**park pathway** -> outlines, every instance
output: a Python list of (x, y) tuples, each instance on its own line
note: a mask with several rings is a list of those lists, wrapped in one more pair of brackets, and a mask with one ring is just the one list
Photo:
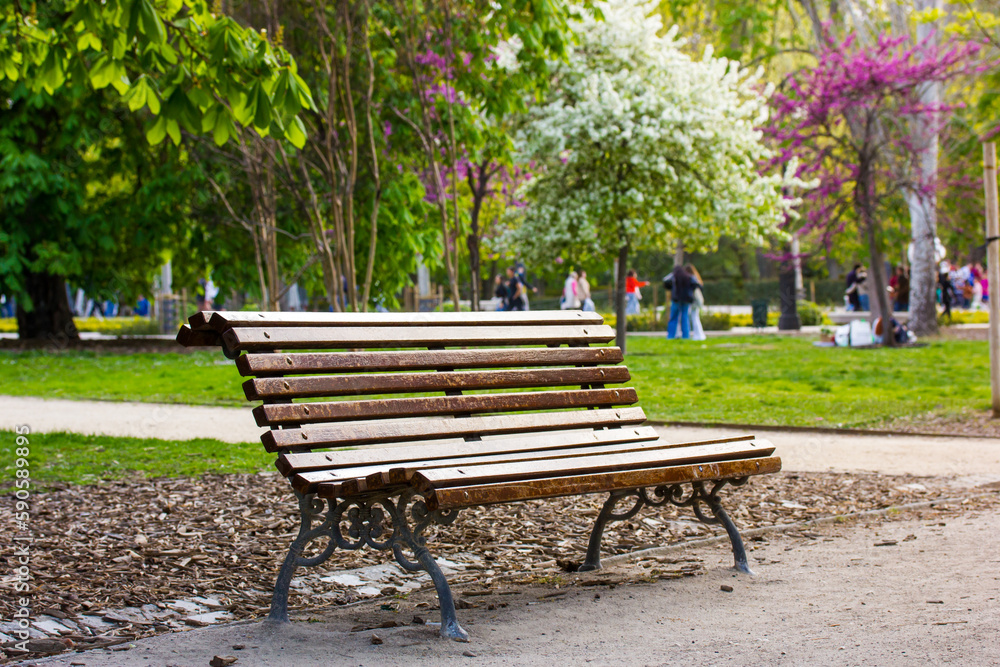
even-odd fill
[[(888, 474), (938, 475), (953, 477), (958, 486), (972, 486), (1000, 480), (1000, 442), (984, 438), (902, 435), (861, 435), (850, 433), (804, 432), (763, 430), (753, 434), (772, 440), (786, 471), (814, 472), (835, 471), (875, 471)], [(248, 408), (233, 408), (126, 402), (79, 401), (25, 397), (0, 396), (0, 429), (12, 429), (17, 425), (27, 424), (34, 433), (63, 431), (105, 435), (184, 440), (204, 437), (230, 442), (257, 442), (261, 431), (255, 424)], [(694, 441), (746, 434), (745, 430), (696, 427), (657, 426), (664, 437), (672, 441)]]

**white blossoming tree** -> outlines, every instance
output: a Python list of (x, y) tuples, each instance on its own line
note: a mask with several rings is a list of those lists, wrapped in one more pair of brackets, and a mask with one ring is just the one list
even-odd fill
[(766, 119), (768, 89), (736, 63), (707, 54), (700, 61), (683, 54), (674, 29), (661, 36), (662, 26), (655, 3), (625, 0), (596, 3), (604, 20), (586, 16), (577, 23), (578, 42), (556, 68), (548, 100), (534, 108), (519, 137), (519, 150), (539, 167), (523, 193), (529, 205), (519, 210), (511, 241), (525, 254), (538, 260), (570, 248), (601, 254), (618, 253), (616, 308), (618, 346), (625, 348), (625, 273), (630, 250), (636, 247), (655, 247), (681, 240), (688, 249), (711, 248), (724, 233), (757, 244), (777, 232), (790, 203), (782, 198), (782, 177), (761, 175), (758, 166), (771, 156), (757, 129)]

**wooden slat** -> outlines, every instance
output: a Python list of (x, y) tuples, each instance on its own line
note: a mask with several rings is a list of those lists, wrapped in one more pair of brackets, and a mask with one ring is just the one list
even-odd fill
[(425, 497), (429, 510), (458, 508), (554, 497), (587, 494), (704, 480), (713, 480), (744, 477), (759, 474), (773, 473), (782, 470), (780, 457), (763, 458), (692, 465), (687, 465), (530, 480), (478, 486), (461, 486), (435, 490)]
[(478, 485), (552, 477), (589, 474), (654, 467), (662, 467), (769, 456), (775, 449), (768, 441), (753, 441), (671, 448), (667, 452), (655, 450), (547, 460), (492, 464), (488, 463), (441, 468), (409, 468), (401, 471), (414, 487), (423, 492), (454, 486)]
[[(616, 453), (625, 453), (651, 449), (662, 451), (676, 446), (656, 439), (620, 442), (613, 444), (587, 444), (581, 447), (575, 447), (526, 451), (521, 450), (484, 457), (475, 455), (430, 461), (408, 462), (418, 469), (424, 469), (462, 465), (476, 465), (485, 461), (492, 463), (504, 463), (524, 461), (537, 461)], [(341, 484), (338, 495), (358, 493), (350, 487), (352, 483), (365, 482), (365, 490), (374, 490), (392, 486), (408, 485), (409, 481), (405, 471), (412, 468), (390, 468), (382, 464), (303, 473), (296, 475), (292, 485), (296, 487), (316, 488), (321, 483)]]
[(432, 418), (364, 421), (309, 428), (266, 431), (260, 438), (269, 452), (298, 447), (313, 447), (358, 446), (371, 444), (412, 441), (426, 439), (509, 433), (523, 433), (588, 427), (637, 425), (646, 420), (642, 408), (618, 408), (614, 409), (580, 410), (565, 412), (532, 413), (492, 416), (475, 416), (459, 419), (444, 419)]
[(416, 460), (431, 461), (462, 456), (488, 456), (518, 451), (530, 451), (640, 441), (656, 440), (660, 437), (652, 427), (636, 427), (595, 430), (588, 428), (569, 431), (558, 431), (539, 434), (528, 434), (488, 436), (479, 441), (467, 441), (443, 442), (439, 440), (412, 443), (407, 445), (387, 448), (368, 448), (322, 452), (282, 453), (277, 460), (276, 465), (280, 472), (287, 477), (292, 474), (369, 465), (387, 466)]
[[(215, 331), (210, 326), (209, 322), (211, 318), (217, 311), (199, 311), (188, 318), (188, 322), (191, 329), (196, 331), (209, 330)], [(222, 333), (219, 331), (215, 333)]]
[[(506, 466), (512, 469), (519, 463), (530, 469), (533, 463), (543, 470), (553, 467), (557, 470), (563, 465), (570, 465), (573, 459), (584, 465), (602, 459), (621, 461), (630, 457), (654, 460), (658, 467), (721, 460), (732, 460), (770, 455), (775, 449), (769, 442), (748, 439), (705, 445), (668, 443), (664, 441), (638, 442), (555, 450), (548, 450), (526, 453), (515, 453), (485, 458), (481, 457), (466, 457), (462, 459), (449, 459), (428, 463), (423, 462), (405, 468), (373, 469), (365, 476), (368, 489), (376, 489), (380, 486), (412, 484), (419, 472), (453, 468), (467, 472), (470, 466), (482, 469)], [(362, 477), (360, 469), (353, 469), (349, 476), (355, 478)]]
[(184, 324), (178, 332), (176, 339), (179, 344), (186, 347), (207, 346), (217, 346), (221, 344), (222, 340), (221, 336), (215, 332), (210, 330), (194, 330), (190, 327)]
[(296, 353), (253, 353), (240, 356), (235, 362), (242, 376), (293, 375), (297, 374), (352, 371), (379, 372), (398, 370), (429, 370), (451, 368), (521, 367), (599, 364), (617, 364), (624, 360), (621, 351), (618, 347), (540, 348), (441, 350), (411, 350), (360, 352)]
[(572, 326), (495, 326), (489, 327), (451, 326), (367, 327), (282, 327), (236, 328), (226, 330), (223, 336), (226, 346), (233, 351), (256, 351), (274, 349), (316, 349), (406, 347), (453, 347), (499, 345), (517, 346), (522, 345), (583, 345), (608, 342), (614, 338), (614, 330), (607, 325), (594, 325)]
[(211, 311), (199, 313), (189, 319), (193, 329), (210, 328), (220, 333), (232, 328), (258, 327), (405, 327), (482, 326), (486, 327), (528, 325), (554, 325), (601, 324), (604, 320), (598, 313), (578, 311), (540, 310), (534, 311), (431, 313), (282, 313), (271, 312)]
[(468, 395), (464, 396), (441, 396), (313, 403), (281, 404), (262, 405), (254, 408), (253, 413), (259, 426), (335, 422), (368, 419), (506, 412), (530, 410), (546, 410), (601, 406), (631, 405), (638, 401), (634, 388), (621, 388)]
[(309, 376), (285, 378), (258, 378), (245, 381), (243, 387), (248, 401), (281, 398), (331, 397), (335, 396), (436, 391), (520, 388), (622, 383), (631, 379), (628, 370), (624, 365), (607, 367), (466, 371), (430, 373), (407, 373), (372, 375)]

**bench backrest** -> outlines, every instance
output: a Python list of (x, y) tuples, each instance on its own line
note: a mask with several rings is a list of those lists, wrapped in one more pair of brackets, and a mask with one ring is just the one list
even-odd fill
[[(599, 346), (613, 340), (614, 332), (599, 315), (574, 310), (500, 313), (300, 313), (200, 312), (177, 335), (182, 345), (221, 345), (247, 379), (243, 386), (247, 399), (262, 402), (253, 412), (259, 426), (270, 428), (261, 436), (267, 451), (289, 453), (412, 441), (424, 445), (476, 441), (491, 435), (536, 433), (577, 429), (598, 430), (641, 424), (646, 418), (637, 403), (634, 389), (608, 387), (631, 379), (619, 348)], [(292, 471), (284, 455), (278, 465), (286, 475)]]

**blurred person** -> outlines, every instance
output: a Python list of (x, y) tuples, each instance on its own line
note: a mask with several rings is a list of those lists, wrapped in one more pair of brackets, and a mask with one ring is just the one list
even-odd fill
[(692, 287), (692, 302), (690, 306), (689, 315), (691, 330), (691, 339), (698, 341), (706, 340), (707, 337), (700, 321), (700, 310), (704, 308), (705, 302), (703, 290), (703, 281), (699, 273), (693, 264), (687, 264), (685, 268), (693, 278)]
[(505, 310), (512, 311), (524, 311), (528, 308), (524, 294), (524, 287), (519, 278), (516, 270), (513, 266), (507, 268), (506, 299)]
[(564, 282), (564, 287), (562, 296), (560, 302), (560, 309), (565, 310), (574, 310), (580, 308), (581, 302), (579, 297), (578, 274), (576, 271), (571, 271)]
[(579, 273), (578, 283), (579, 295), (581, 302), (581, 307), (583, 311), (591, 312), (595, 312), (595, 305), (591, 297), (591, 288), (586, 276), (587, 275), (585, 270), (581, 270)]
[(664, 288), (671, 293), (671, 307), (667, 330), (667, 339), (676, 339), (679, 327), (682, 339), (690, 339), (690, 305), (693, 301), (694, 279), (687, 271), (683, 265), (679, 265), (663, 280)]
[(908, 273), (906, 269), (903, 265), (899, 265), (891, 278), (889, 282), (889, 291), (892, 297), (893, 303), (893, 310), (899, 312), (908, 311), (910, 289), (910, 285)]
[(635, 269), (628, 269), (626, 277), (626, 315), (630, 315), (639, 314), (640, 310), (639, 302), (641, 298), (640, 288), (650, 284), (646, 281), (638, 281)]

